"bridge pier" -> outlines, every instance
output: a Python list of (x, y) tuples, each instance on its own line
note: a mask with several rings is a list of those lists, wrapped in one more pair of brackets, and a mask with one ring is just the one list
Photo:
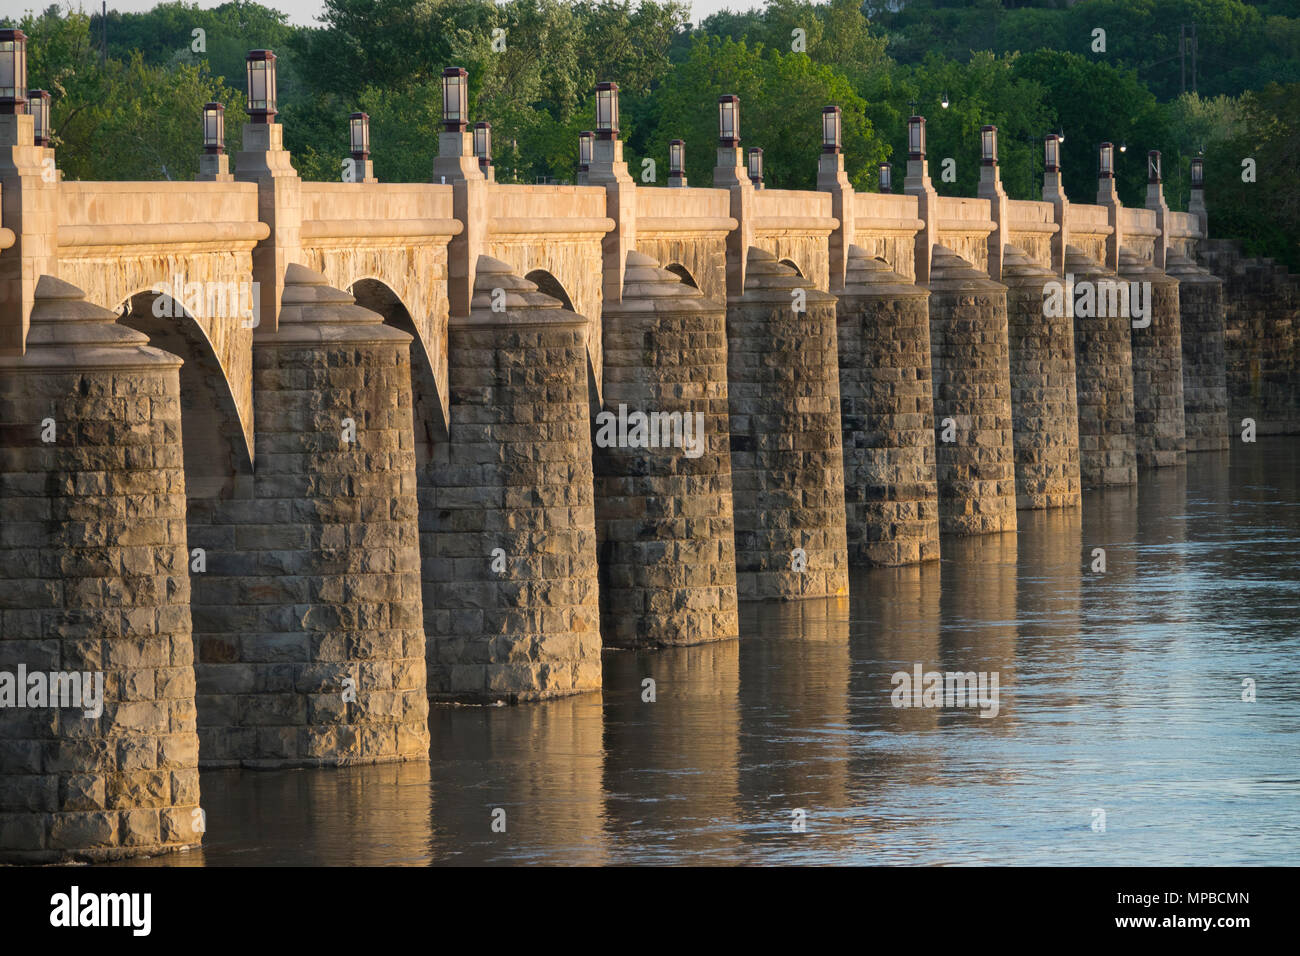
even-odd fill
[(352, 296), (327, 286), (323, 277), (295, 263), (286, 270), (278, 332), (257, 337), (253, 353), (256, 471), (231, 500), (212, 502), (203, 535), (224, 545), (207, 556), (208, 570), (196, 590), (198, 706), (202, 765), (265, 768), (339, 765), (425, 758), (428, 746), (411, 405), (410, 336), (383, 325), (379, 316), (354, 304)]
[[(1137, 479), (1136, 441), (1134, 427), (1132, 348), (1128, 316), (1073, 316), (1081, 478), (1083, 488), (1135, 484)], [(1103, 283), (1120, 281), (1115, 273), (1101, 266), (1074, 246), (1067, 246), (1065, 263), (1067, 276), (1072, 276), (1076, 287), (1080, 282)], [(1067, 286), (1066, 296), (1073, 293)]]
[(1179, 300), (1179, 281), (1126, 248), (1120, 252), (1120, 277), (1127, 282), (1150, 283), (1149, 326), (1142, 329), (1131, 325), (1131, 339), (1137, 464), (1141, 468), (1156, 468), (1186, 464), (1186, 447)]
[(1015, 454), (1013, 440), (1006, 287), (993, 281), (949, 249), (937, 244), (933, 249), (930, 276), (930, 333), (933, 385), (940, 531), (956, 534), (982, 534), (1016, 530)]
[(1074, 338), (1071, 318), (1066, 310), (1053, 317), (1045, 307), (1044, 290), (1048, 283), (1062, 281), (1051, 271), (1038, 265), (1021, 250), (1011, 245), (1004, 250), (1002, 280), (1008, 290), (1008, 327), (1017, 509), (1074, 507), (1080, 504), (1079, 440)]
[[(185, 505), (177, 357), (150, 347), (145, 336), (115, 324), (113, 313), (84, 301), (81, 290), (46, 274), (36, 285), (25, 355), (0, 357), (0, 615), (0, 863), (32, 863), (115, 859), (194, 847), (201, 841)], [(32, 696), (32, 675), (76, 674), (81, 699), (56, 700), (57, 686)]]
[(429, 470), (432, 505), (425, 545), (424, 594), (431, 607), (428, 652), (428, 693), (433, 700), (473, 703), (518, 702), (599, 690), (602, 683), (586, 349), (587, 321), (512, 272), (506, 263), (481, 255), (475, 264), (476, 284), (468, 316), (452, 316), (449, 323), (450, 438), (434, 448)]
[[(739, 635), (731, 459), (729, 448), (726, 318), (723, 308), (642, 253), (628, 252), (621, 301), (605, 303), (603, 312), (604, 394), (604, 426), (598, 419), (594, 453), (597, 527), (600, 543), (602, 637), (607, 646), (636, 647), (695, 644), (733, 638)], [(645, 428), (658, 447), (633, 441), (633, 428), (627, 428), (627, 442), (618, 435), (623, 414), (681, 413), (683, 447), (662, 447), (662, 431)]]
[(727, 390), (730, 415), (732, 482), (735, 505), (737, 581), (741, 598), (798, 598), (848, 594), (846, 526), (835, 301), (765, 250), (750, 248), (744, 295), (727, 303)]
[(845, 283), (837, 303), (838, 344), (847, 539), (850, 564), (899, 565), (938, 559), (940, 551), (928, 302), (929, 290), (904, 278), (857, 246), (849, 246)]
[(1178, 279), (1183, 392), (1187, 452), (1227, 450), (1229, 446), (1229, 425), (1227, 401), (1225, 352), (1225, 316), (1222, 280), (1196, 265), (1190, 258), (1171, 250), (1166, 257), (1167, 274)]

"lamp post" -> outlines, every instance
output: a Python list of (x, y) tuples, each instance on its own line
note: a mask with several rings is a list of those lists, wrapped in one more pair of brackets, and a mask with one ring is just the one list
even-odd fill
[(1108, 142), (1100, 143), (1099, 152), (1098, 173), (1099, 179), (1110, 180), (1114, 180), (1114, 147), (1112, 143)]
[(1162, 184), (1161, 163), (1161, 152), (1157, 150), (1152, 150), (1148, 152), (1148, 184)]
[(839, 153), (842, 148), (842, 126), (841, 109), (838, 105), (825, 106), (822, 111), (822, 153)]
[(50, 112), (51, 94), (44, 90), (36, 89), (28, 92), (27, 112), (33, 116), (34, 126), (34, 145), (47, 148), (50, 144)]
[(224, 119), (224, 105), (218, 102), (209, 102), (203, 107), (202, 114), (204, 154), (209, 155), (222, 155), (225, 150)]
[(354, 112), (349, 115), (349, 135), (351, 159), (353, 163), (354, 181), (366, 183), (378, 182), (373, 173), (373, 165), (370, 157), (369, 116), (363, 112)]
[(349, 119), (350, 149), (352, 158), (359, 163), (369, 159), (370, 154), (369, 133), (369, 116), (364, 112), (355, 112), (350, 114)]
[(225, 153), (225, 131), (224, 104), (217, 102), (208, 102), (202, 107), (201, 115), (203, 151), (199, 158), (199, 170), (195, 181), (232, 181), (233, 177), (229, 171), (229, 158)]
[(277, 81), (276, 55), (270, 50), (253, 50), (246, 55), (247, 89), (247, 111), (251, 123), (257, 125), (269, 125), (274, 123), (277, 116)]
[(593, 147), (595, 135), (594, 131), (584, 131), (579, 134), (578, 140), (579, 144), (579, 151), (577, 177), (578, 185), (587, 185), (587, 177), (593, 157)]
[(26, 35), (19, 29), (0, 29), (0, 115), (14, 115), (22, 113), (27, 99)]
[(726, 148), (738, 147), (740, 143), (739, 97), (733, 94), (725, 94), (718, 97), (718, 114), (719, 146)]
[(892, 164), (884, 162), (878, 164), (879, 192), (883, 194), (890, 194), (892, 191)]
[(668, 187), (673, 188), (681, 188), (687, 186), (687, 181), (684, 171), (684, 156), (685, 142), (679, 138), (669, 141), (669, 170)]
[(468, 104), (467, 99), (467, 71), (459, 67), (449, 67), (442, 71), (442, 119), (444, 131), (450, 133), (463, 133), (467, 127)]
[(926, 121), (924, 117), (914, 114), (909, 120), (908, 129), (908, 155), (909, 161), (924, 161), (926, 153), (926, 136), (925, 127)]
[(493, 182), (495, 178), (493, 165), (491, 161), (491, 126), (489, 122), (481, 121), (474, 125), (474, 153), (478, 160), (481, 171), (486, 179)]
[(998, 165), (997, 156), (997, 126), (985, 125), (981, 127), (981, 166), (995, 167)]
[(596, 85), (596, 117), (597, 121), (596, 138), (606, 141), (617, 140), (620, 129), (619, 124), (619, 86), (613, 82), (601, 82)]
[(763, 177), (763, 150), (757, 147), (749, 148), (748, 155), (748, 171), (749, 177), (756, 190), (760, 190), (764, 189)]

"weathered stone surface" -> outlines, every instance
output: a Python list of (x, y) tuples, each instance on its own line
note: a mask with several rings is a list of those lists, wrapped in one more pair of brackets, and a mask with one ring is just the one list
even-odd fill
[(872, 257), (859, 247), (850, 246), (845, 285), (837, 298), (838, 352), (848, 554), (851, 563), (894, 566), (938, 559), (940, 551), (928, 302), (929, 290), (892, 271), (882, 259)]
[(1225, 322), (1225, 361), (1231, 435), (1239, 441), (1245, 419), (1252, 419), (1258, 434), (1300, 434), (1300, 308), (1300, 279), (1270, 258), (1245, 258), (1236, 242), (1225, 240), (1203, 242), (1200, 250), (1209, 269), (1224, 280)]
[[(996, 283), (944, 246), (934, 246), (930, 282), (930, 326), (940, 530), (957, 534), (982, 534), (1016, 530), (1015, 468), (1012, 419), (1006, 287)], [(942, 440), (949, 427), (954, 441)]]
[[(605, 645), (631, 647), (695, 644), (738, 637), (736, 566), (729, 443), (726, 322), (724, 309), (638, 251), (627, 255), (622, 302), (605, 304), (602, 320), (605, 355), (604, 409), (607, 413), (682, 414), (682, 443), (656, 447), (608, 444), (598, 439), (594, 450), (597, 528), (600, 542), (601, 628)], [(690, 419), (692, 444), (684, 441), (686, 420)]]
[(1119, 276), (1128, 282), (1150, 283), (1150, 325), (1144, 328), (1134, 327), (1130, 318), (1134, 395), (1136, 452), (1139, 468), (1154, 468), (1185, 464), (1186, 454), (1181, 337), (1179, 311), (1179, 282), (1140, 258), (1129, 249), (1121, 249)]
[(506, 263), (480, 256), (471, 314), (449, 320), (451, 438), (435, 446), (429, 468), (430, 506), (422, 516), (429, 695), (436, 700), (474, 702), (537, 700), (599, 689), (601, 681), (599, 615), (586, 361), (587, 319), (537, 291), (535, 284), (513, 275)]
[(1187, 452), (1226, 450), (1229, 446), (1229, 431), (1225, 355), (1225, 313), (1222, 281), (1184, 255), (1171, 251), (1167, 254), (1166, 272), (1179, 280), (1183, 392)]
[[(727, 303), (727, 371), (733, 494), (735, 505), (737, 579), (741, 598), (801, 598), (848, 594), (847, 554), (835, 298), (818, 290), (769, 252), (750, 248), (744, 296)], [(794, 311), (796, 296), (802, 296), (803, 311)]]
[[(1128, 316), (1076, 316), (1073, 320), (1074, 329), (1081, 479), (1084, 488), (1134, 484), (1137, 479), (1137, 466), (1133, 395), (1132, 348)], [(1065, 262), (1067, 277), (1073, 276), (1073, 282), (1118, 282), (1119, 278), (1075, 247), (1067, 246)]]
[(194, 575), (194, 647), (201, 762), (206, 766), (289, 767), (424, 759), (427, 753), (426, 703), (411, 403), (410, 336), (392, 328), (304, 266), (289, 267), (278, 332), (259, 337), (254, 353), (257, 468), (229, 500), (191, 502), (191, 536), (206, 543), (208, 571)]
[[(190, 646), (189, 582), (186, 574), (185, 483), (181, 468), (178, 358), (148, 345), (147, 337), (116, 324), (112, 313), (84, 301), (80, 289), (45, 275), (38, 283), (25, 356), (0, 356), (0, 642), (0, 671), (59, 672), (103, 680), (102, 714), (85, 716), (94, 701), (48, 700), (38, 707), (0, 707), (0, 863), (105, 860), (197, 846), (202, 832), (189, 824), (199, 802), (197, 784), (181, 793), (155, 780), (159, 764), (191, 772), (197, 767)], [(159, 818), (174, 813), (186, 824), (163, 834)]]
[(1008, 288), (1008, 332), (1010, 351), (1011, 394), (1016, 468), (1016, 498), (1018, 509), (1073, 507), (1080, 503), (1080, 470), (1074, 334), (1072, 320), (1064, 310), (1054, 317), (1044, 307), (1044, 288), (1049, 283), (1062, 281), (1051, 271), (1036, 264), (1022, 250), (1009, 245), (1004, 249), (1002, 281)]

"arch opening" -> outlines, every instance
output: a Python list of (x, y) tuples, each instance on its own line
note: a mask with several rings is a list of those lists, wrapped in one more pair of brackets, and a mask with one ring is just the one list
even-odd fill
[(545, 270), (538, 269), (528, 273), (523, 277), (528, 281), (533, 282), (542, 293), (561, 302), (565, 309), (576, 312), (572, 300), (560, 282), (550, 273)]
[(683, 283), (698, 290), (699, 286), (694, 277), (686, 267), (679, 263), (674, 262), (667, 265), (666, 270), (679, 277)]
[(799, 277), (805, 279), (807, 278), (804, 271), (792, 260), (788, 258), (783, 258), (778, 261), (793, 270)]
[(188, 508), (192, 512), (195, 502), (235, 497), (237, 481), (252, 474), (251, 455), (228, 380), (204, 331), (181, 303), (164, 294), (144, 291), (127, 298), (117, 321), (148, 336), (151, 344), (184, 360), (180, 370), (181, 439)]

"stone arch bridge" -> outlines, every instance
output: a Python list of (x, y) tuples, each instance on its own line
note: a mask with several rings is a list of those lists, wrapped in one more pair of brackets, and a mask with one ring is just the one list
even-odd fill
[[(1295, 431), (1293, 283), (1277, 270), (1209, 242), (1199, 190), (1194, 213), (1169, 211), (1155, 182), (1145, 208), (1124, 208), (1104, 180), (1095, 205), (1071, 204), (1051, 173), (1040, 202), (1009, 201), (988, 165), (977, 198), (938, 197), (923, 158), (910, 160), (904, 194), (856, 194), (838, 153), (823, 153), (815, 192), (754, 188), (737, 148), (720, 148), (712, 188), (643, 188), (631, 180), (618, 141), (601, 141), (583, 186), (520, 186), (485, 179), (466, 137), (443, 136), (431, 184), (301, 182), (275, 124), (247, 127), (235, 171), (191, 183), (64, 182), (26, 115), (0, 117), (0, 859), (23, 861), (113, 858), (192, 846), (200, 842), (198, 766), (289, 767), (428, 758), (428, 701), (517, 702), (600, 689), (602, 647), (688, 644), (737, 637), (737, 601), (846, 595), (849, 565), (934, 561), (947, 536), (1015, 532), (1018, 510), (1079, 507), (1083, 487), (1135, 483), (1140, 469), (1182, 465), (1189, 453), (1226, 449), (1238, 417), (1256, 417), (1260, 431)], [(1142, 316), (1045, 310), (1045, 288), (1073, 282), (1150, 285)], [(103, 686), (99, 705), (72, 706), (69, 674)], [(65, 674), (38, 696), (18, 675)]]

